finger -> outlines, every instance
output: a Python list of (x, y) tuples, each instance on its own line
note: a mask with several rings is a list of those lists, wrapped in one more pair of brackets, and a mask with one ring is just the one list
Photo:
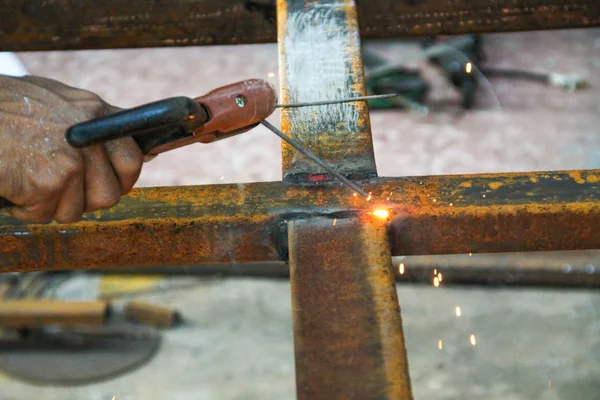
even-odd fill
[(97, 117), (116, 112), (119, 108), (111, 105), (104, 101), (100, 96), (93, 92), (67, 85), (64, 83), (53, 79), (42, 77), (29, 75), (21, 78), (23, 80), (35, 85), (46, 88), (70, 103), (78, 107), (91, 112), (90, 118)]
[(82, 170), (79, 174), (72, 176), (70, 180), (67, 184), (54, 212), (53, 219), (60, 223), (65, 223), (76, 222), (82, 215), (85, 209), (84, 171)]
[(139, 177), (143, 163), (143, 153), (133, 138), (129, 137), (111, 141), (105, 144), (105, 146), (109, 159), (118, 178), (122, 189), (122, 194), (126, 194), (133, 188)]
[(85, 169), (85, 211), (88, 212), (112, 207), (119, 201), (122, 193), (122, 189), (119, 181), (114, 171), (103, 145), (94, 145), (83, 150)]
[(20, 220), (33, 222), (36, 223), (43, 223), (51, 221), (52, 217), (57, 206), (58, 200), (57, 196), (49, 196), (33, 205), (23, 206), (14, 206), (6, 210), (13, 217)]

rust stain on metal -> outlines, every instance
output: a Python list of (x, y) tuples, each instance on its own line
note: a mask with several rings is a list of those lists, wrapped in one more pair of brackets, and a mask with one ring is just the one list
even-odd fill
[[(360, 50), (360, 40), (356, 18), (356, 9), (353, 1), (316, 1), (308, 3), (296, 0), (278, 1), (278, 40), (279, 44), (281, 93), (282, 101), (292, 103), (355, 97), (366, 94)], [(354, 179), (372, 178), (376, 176), (376, 170), (367, 105), (363, 102), (332, 104), (327, 106), (286, 109), (282, 110), (282, 130), (297, 140), (342, 173)], [(315, 175), (333, 180), (323, 170), (287, 145), (282, 144), (284, 181), (309, 183), (314, 181), (311, 177)]]
[(327, 217), (289, 222), (289, 230), (293, 320), (294, 324), (298, 399), (412, 399), (404, 339), (385, 222), (371, 216), (364, 216), (359, 218), (339, 219), (335, 228)]
[[(220, 262), (251, 262), (280, 261), (285, 254), (281, 249), (282, 237), (281, 224), (291, 220), (319, 216), (334, 218), (372, 213), (375, 209), (382, 208), (390, 211), (391, 242), (394, 255), (444, 254), (462, 253), (591, 249), (600, 248), (600, 235), (596, 234), (600, 221), (600, 182), (594, 181), (600, 174), (600, 170), (579, 171), (584, 182), (579, 184), (570, 171), (484, 175), (383, 178), (364, 181), (360, 184), (374, 195), (369, 203), (338, 185), (321, 185), (313, 187), (301, 187), (278, 182), (235, 185), (136, 189), (111, 210), (85, 215), (83, 221), (73, 224), (26, 224), (0, 212), (0, 268), (1, 272), (22, 271), (197, 264)], [(503, 182), (495, 191), (488, 186), (493, 182)]]
[[(271, 11), (275, 8), (276, 0), (261, 1), (262, 7), (248, 7), (249, 3), (236, 0), (198, 0), (191, 2), (182, 2), (175, 0), (91, 0), (83, 2), (71, 2), (66, 9), (61, 2), (40, 2), (36, 0), (7, 0), (0, 5), (0, 18), (4, 22), (0, 28), (0, 51), (24, 51), (142, 47), (187, 46), (276, 42), (277, 25)], [(361, 37), (369, 39), (443, 34), (447, 35), (468, 33), (577, 28), (600, 26), (600, 3), (595, 0), (497, 0), (492, 4), (487, 0), (432, 0), (417, 2), (382, 0), (358, 0), (357, 8)]]

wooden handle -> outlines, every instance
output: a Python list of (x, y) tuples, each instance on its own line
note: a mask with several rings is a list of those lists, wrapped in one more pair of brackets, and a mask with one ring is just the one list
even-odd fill
[(80, 302), (57, 301), (51, 300), (10, 300), (6, 301), (0, 301), (0, 327), (17, 329), (32, 328), (38, 328), (44, 326), (98, 326), (104, 324), (109, 313), (109, 306), (107, 302), (102, 301)]

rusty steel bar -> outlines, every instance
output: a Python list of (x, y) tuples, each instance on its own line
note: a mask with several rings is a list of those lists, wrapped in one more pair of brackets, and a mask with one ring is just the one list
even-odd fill
[[(306, 2), (302, 0), (281, 0), (277, 2), (279, 56), (281, 91), (281, 102), (285, 104), (303, 103), (357, 97), (366, 95), (359, 34), (354, 1), (324, 0)], [(317, 107), (285, 108), (281, 111), (282, 131), (295, 139), (345, 176), (355, 179), (371, 178), (377, 176), (367, 102), (331, 104)], [(314, 180), (333, 179), (325, 170), (287, 144), (283, 142), (283, 180), (289, 182), (304, 182)]]
[[(244, 1), (240, 0), (198, 0), (182, 2), (175, 0), (103, 0), (71, 1), (67, 3), (54, 1), (42, 2), (35, 0), (4, 0), (0, 5), (0, 51), (25, 51), (207, 45), (275, 42), (277, 37), (275, 0)], [(600, 25), (600, 3), (594, 0), (460, 0), (396, 1), (392, 0), (357, 0), (357, 6), (362, 38), (383, 38), (445, 34), (459, 34), (477, 32), (495, 32), (592, 27)]]
[(5, 213), (0, 213), (0, 272), (20, 271), (182, 265), (213, 263), (282, 261), (287, 257), (286, 221), (317, 216), (329, 217), (332, 221), (350, 215), (368, 214), (379, 208), (389, 210), (392, 254), (397, 256), (532, 251), (600, 249), (600, 170), (579, 171), (388, 178), (381, 178), (358, 183), (374, 195), (369, 203), (338, 184), (305, 188), (278, 182), (187, 187), (137, 189), (110, 210), (85, 215), (82, 221), (74, 224), (29, 224), (14, 220)]
[(403, 331), (391, 260), (388, 233), (384, 222), (373, 216), (365, 216), (358, 218), (341, 218), (334, 226), (330, 218), (314, 218), (289, 222), (290, 262), (297, 390), (299, 400), (340, 399), (412, 399)]
[[(578, 287), (600, 287), (600, 250), (585, 250), (583, 251), (567, 251), (508, 253), (431, 255), (392, 257), (397, 282), (414, 284), (421, 283), (432, 285), (434, 278), (441, 274), (441, 286), (460, 284), (511, 286)], [(265, 262), (261, 263), (227, 264), (209, 264), (172, 267), (120, 268), (98, 270), (94, 272), (104, 274), (113, 274), (189, 276), (249, 277), (254, 278), (289, 279), (289, 266), (284, 262)]]

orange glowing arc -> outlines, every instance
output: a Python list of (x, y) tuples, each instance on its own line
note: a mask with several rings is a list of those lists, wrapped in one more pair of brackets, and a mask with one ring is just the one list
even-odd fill
[(373, 215), (374, 215), (382, 219), (387, 219), (389, 216), (389, 211), (388, 211), (384, 209), (375, 209), (377, 210), (373, 211)]

